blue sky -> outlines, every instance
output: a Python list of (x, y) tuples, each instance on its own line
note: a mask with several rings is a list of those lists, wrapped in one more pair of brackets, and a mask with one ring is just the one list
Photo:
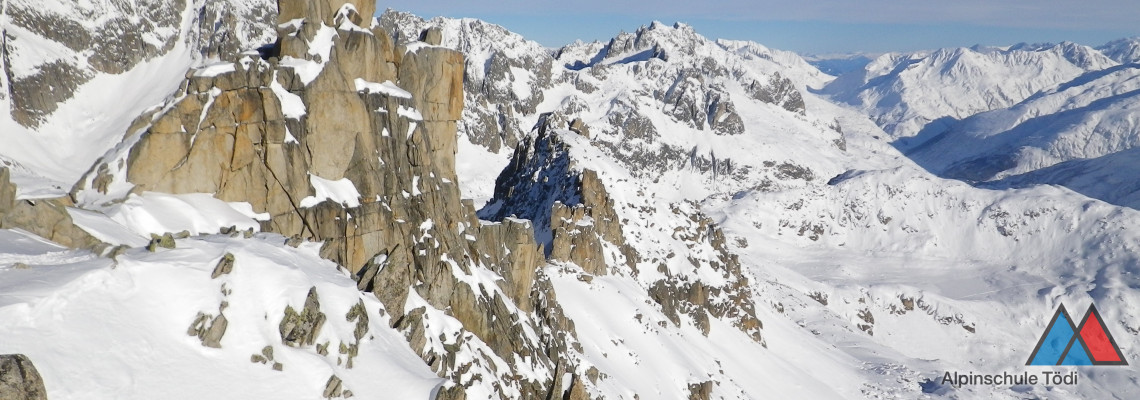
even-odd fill
[(752, 40), (771, 47), (813, 54), (856, 52), (906, 51), (944, 47), (983, 45), (1006, 45), (1021, 42), (1056, 42), (1065, 40), (1096, 46), (1117, 38), (1140, 35), (1140, 0), (958, 0), (951, 2), (927, 0), (662, 0), (654, 2), (619, 0), (540, 1), (536, 0), (493, 0), (482, 2), (447, 0), (390, 0), (378, 2), (378, 9), (391, 8), (424, 16), (473, 17), (499, 24), (547, 46), (557, 47), (575, 40), (607, 40), (621, 30), (631, 31), (654, 20), (670, 23), (678, 21), (688, 23), (707, 37)]

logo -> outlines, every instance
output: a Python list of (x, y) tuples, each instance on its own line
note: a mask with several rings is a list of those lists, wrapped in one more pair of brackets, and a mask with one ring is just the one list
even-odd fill
[(1090, 305), (1079, 325), (1075, 324), (1064, 306), (1060, 304), (1025, 365), (1042, 366), (1049, 365), (1082, 366), (1128, 365), (1114, 339), (1108, 330), (1095, 305)]

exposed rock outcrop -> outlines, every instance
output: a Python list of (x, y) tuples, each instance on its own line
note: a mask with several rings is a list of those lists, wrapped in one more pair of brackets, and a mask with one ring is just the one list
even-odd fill
[(194, 336), (198, 337), (203, 346), (213, 348), (221, 348), (221, 341), (228, 327), (228, 320), (224, 315), (219, 313), (217, 316), (212, 316), (205, 313), (199, 312), (186, 333), (190, 336)]
[(325, 314), (321, 311), (319, 297), (315, 287), (309, 290), (302, 310), (298, 312), (290, 306), (286, 307), (279, 329), (282, 342), (290, 347), (304, 347), (314, 345), (326, 320)]
[(42, 379), (32, 362), (25, 356), (21, 354), (13, 355), (0, 355), (0, 400), (47, 400), (47, 392)]
[(234, 255), (231, 253), (226, 253), (219, 261), (215, 267), (211, 274), (211, 278), (215, 279), (223, 275), (230, 274), (233, 270), (235, 259)]
[[(650, 297), (660, 305), (663, 312), (674, 324), (681, 324), (681, 315), (688, 315), (706, 335), (710, 332), (710, 318), (725, 319), (759, 343), (765, 343), (761, 334), (762, 325), (756, 315), (752, 301), (752, 289), (736, 255), (729, 252), (723, 232), (692, 202), (644, 210), (640, 218), (663, 221), (668, 225), (648, 229), (669, 230), (670, 237), (684, 246), (660, 258), (646, 259), (627, 243), (623, 230), (624, 224), (602, 182), (594, 171), (576, 166), (571, 156), (570, 145), (562, 137), (573, 133), (550, 130), (550, 115), (544, 115), (536, 127), (534, 137), (525, 139), (516, 150), (511, 162), (497, 180), (495, 198), (479, 213), (483, 219), (496, 220), (516, 216), (536, 221), (536, 238), (547, 246), (549, 260), (573, 263), (592, 275), (602, 275), (624, 263), (628, 269), (623, 273), (637, 275), (638, 263), (655, 268), (662, 278), (643, 283)], [(692, 273), (698, 270), (706, 270), (721, 276), (723, 283), (711, 284), (696, 278)], [(691, 267), (675, 271), (666, 265), (666, 260), (683, 256)]]
[(500, 175), (496, 183), (495, 199), (479, 212), (482, 219), (501, 220), (512, 216), (535, 221), (537, 239), (544, 245), (550, 260), (573, 262), (591, 274), (603, 275), (608, 272), (601, 239), (620, 248), (627, 265), (633, 266), (637, 259), (636, 252), (625, 243), (620, 222), (614, 210), (614, 204), (594, 171), (587, 169), (578, 172), (571, 164), (567, 146), (550, 127), (553, 115), (543, 115), (536, 127), (536, 137), (526, 139), (516, 148), (510, 164)]
[[(396, 36), (401, 44), (418, 39), (433, 45), (441, 45), (469, 54), (481, 54), (484, 58), (471, 58), (466, 60), (462, 81), (466, 102), (471, 105), (463, 111), (465, 117), (459, 121), (459, 131), (468, 140), (496, 152), (516, 147), (519, 139), (528, 132), (528, 127), (520, 127), (515, 116), (533, 114), (544, 99), (543, 90), (551, 88), (555, 81), (552, 71), (554, 59), (536, 43), (526, 41), (500, 26), (472, 19), (457, 21), (453, 24), (443, 19), (426, 20), (411, 14), (388, 10), (378, 19), (382, 28)], [(528, 84), (525, 88), (515, 82)], [(444, 29), (450, 30), (445, 36)]]
[(31, 200), (16, 200), (16, 186), (10, 182), (10, 173), (8, 168), (0, 168), (0, 229), (9, 229), (16, 228), (25, 230), (68, 247), (93, 249), (97, 247), (102, 247), (102, 242), (75, 225), (67, 209), (75, 204), (67, 197), (62, 198)]

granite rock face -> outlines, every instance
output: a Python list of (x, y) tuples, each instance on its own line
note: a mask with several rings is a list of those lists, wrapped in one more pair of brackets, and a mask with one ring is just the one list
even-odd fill
[(596, 275), (607, 274), (606, 260), (602, 248), (602, 239), (619, 247), (628, 266), (637, 262), (636, 252), (625, 242), (620, 221), (614, 209), (614, 202), (608, 195), (596, 172), (588, 169), (577, 171), (571, 164), (568, 145), (553, 131), (551, 115), (545, 115), (540, 119), (534, 138), (527, 138), (516, 148), (511, 162), (496, 181), (495, 199), (480, 211), (480, 218), (497, 221), (513, 216), (535, 221), (537, 239), (544, 245), (550, 260), (572, 262), (582, 267), (586, 272)]
[(467, 106), (457, 128), (467, 140), (497, 152), (513, 149), (521, 138), (529, 132), (529, 126), (520, 126), (516, 116), (536, 114), (538, 105), (544, 100), (543, 91), (557, 83), (554, 74), (554, 59), (536, 43), (527, 41), (499, 26), (473, 19), (457, 20), (432, 19), (425, 20), (412, 14), (388, 10), (379, 19), (381, 28), (396, 36), (398, 43), (412, 42), (418, 38), (430, 44), (442, 46), (468, 54), (480, 54), (480, 58), (466, 58), (462, 80)]

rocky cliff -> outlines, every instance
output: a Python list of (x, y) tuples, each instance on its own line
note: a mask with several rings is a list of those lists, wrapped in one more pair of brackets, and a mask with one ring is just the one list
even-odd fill
[[(250, 52), (235, 60), (190, 71), (177, 96), (158, 113), (141, 118), (138, 131), (97, 164), (73, 192), (85, 204), (108, 204), (132, 193), (211, 193), (225, 202), (249, 202), (256, 213), (268, 214), (261, 230), (323, 244), (321, 254), (356, 273), (362, 290), (373, 292), (394, 315), (392, 321), (433, 369), (453, 382), (444, 397), (461, 397), (466, 387), (490, 388), (501, 397), (560, 396), (562, 373), (575, 373), (577, 366), (563, 357), (573, 337), (572, 325), (561, 319), (555, 294), (536, 274), (545, 260), (528, 221), (517, 220), (489, 223), (478, 221), (472, 203), (461, 201), (455, 175), (456, 126), (463, 109), (463, 55), (422, 41), (398, 45), (370, 19), (371, 1), (282, 2), (278, 41), (268, 58)], [(453, 326), (447, 321), (457, 321), (459, 328), (444, 335), (429, 334)]]

